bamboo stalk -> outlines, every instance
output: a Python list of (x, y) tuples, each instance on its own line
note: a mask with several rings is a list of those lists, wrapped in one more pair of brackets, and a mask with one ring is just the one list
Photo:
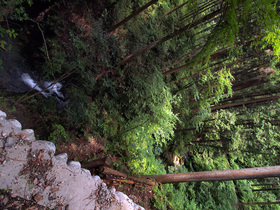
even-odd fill
[(260, 167), (243, 169), (229, 170), (208, 171), (173, 174), (153, 175), (147, 175), (143, 177), (148, 178), (154, 179), (154, 180), (163, 184), (168, 183), (192, 182), (209, 181), (225, 181), (232, 180), (251, 179), (255, 179), (273, 177), (279, 177), (280, 175), (280, 166), (272, 166), (268, 167)]

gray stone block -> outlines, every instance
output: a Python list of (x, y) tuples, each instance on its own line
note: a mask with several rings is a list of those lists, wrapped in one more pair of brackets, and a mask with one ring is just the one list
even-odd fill
[(68, 156), (67, 153), (63, 153), (55, 156), (56, 160), (58, 160), (58, 161), (66, 164), (67, 160), (68, 160)]
[(32, 142), (36, 140), (35, 138), (34, 131), (31, 129), (26, 129), (22, 130), (19, 134), (18, 132), (18, 135), (21, 139), (30, 141)]
[(18, 131), (22, 129), (22, 126), (20, 122), (14, 119), (10, 119), (9, 121), (8, 119), (8, 124), (9, 122), (11, 126), (15, 128), (13, 129), (16, 131)]
[(12, 137), (8, 137), (6, 140), (5, 147), (11, 147), (16, 143), (17, 139)]
[(71, 161), (68, 163), (68, 167), (75, 170), (80, 169), (81, 169), (81, 165), (80, 162), (75, 161)]
[(35, 141), (32, 145), (33, 149), (36, 150), (44, 150), (52, 153), (53, 154), (55, 153), (56, 149), (55, 145), (52, 142), (48, 141), (39, 140)]
[(3, 117), (1, 118), (6, 118), (7, 117), (6, 113), (0, 110), (0, 118)]

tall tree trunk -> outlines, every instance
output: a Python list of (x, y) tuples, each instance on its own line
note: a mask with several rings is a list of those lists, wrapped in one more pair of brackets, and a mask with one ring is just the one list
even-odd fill
[[(161, 69), (161, 70), (165, 70), (171, 68), (171, 67), (180, 63), (192, 57), (193, 57), (198, 54), (197, 51), (203, 48), (203, 45), (200, 45), (200, 46), (194, 49), (189, 52), (183, 54), (183, 55), (176, 59), (177, 61), (174, 63), (173, 63), (170, 65)], [(184, 58), (178, 61), (178, 59), (179, 59), (188, 55), (190, 54), (192, 54), (186, 58)]]
[(190, 144), (187, 145), (196, 144), (202, 144), (211, 143), (215, 142), (213, 143), (221, 142), (221, 139), (216, 139), (218, 140), (203, 140), (191, 141)]
[(273, 202), (260, 202), (246, 203), (237, 203), (237, 205), (243, 205), (241, 206), (250, 205), (265, 205), (278, 204), (279, 205), (280, 204), (280, 200)]
[[(189, 63), (188, 63), (186, 64), (185, 64), (181, 66), (171, 69), (163, 73), (164, 76), (171, 74), (184, 69), (188, 66), (189, 66)], [(227, 51), (230, 47), (226, 48), (219, 50), (215, 52), (210, 55), (211, 59), (213, 59), (217, 57), (223, 53), (226, 53)], [(198, 52), (180, 61), (184, 61), (196, 56), (196, 55), (200, 53)]]
[(218, 10), (213, 12), (207, 15), (193, 23), (191, 23), (187, 25), (164, 37), (142, 48), (141, 48), (135, 52), (124, 58), (121, 63), (126, 63), (133, 59), (141, 54), (142, 54), (160, 44), (161, 44), (166, 41), (173, 38), (178, 35), (190, 29), (195, 27), (201, 23), (218, 15), (223, 12), (222, 11), (221, 9)]
[[(195, 129), (197, 128), (187, 128), (185, 129), (175, 129), (174, 131), (175, 133), (178, 132), (193, 131), (197, 130)], [(210, 129), (213, 127), (204, 127), (204, 129)], [(204, 122), (204, 121), (203, 120), (203, 122)]]
[(223, 102), (227, 102), (231, 101), (231, 102), (243, 99), (244, 100), (248, 100), (255, 97), (259, 97), (270, 96), (274, 94), (278, 94), (279, 92), (277, 89), (276, 91), (272, 91), (265, 93), (250, 94), (246, 95), (237, 95), (231, 98), (225, 99), (221, 102), (225, 103)]
[[(266, 101), (270, 101), (279, 99), (280, 97), (278, 94), (277, 96), (273, 96), (264, 98), (249, 100), (250, 101), (244, 101), (228, 104), (215, 106), (211, 107), (211, 111), (233, 107), (240, 106), (248, 104), (257, 103)], [(194, 110), (193, 109), (192, 113), (195, 113), (199, 111), (198, 109)]]
[(253, 186), (269, 186), (270, 185), (277, 186), (280, 184), (276, 182), (272, 182), (274, 183), (268, 183), (254, 184), (250, 185)]
[(124, 24), (137, 15), (150, 6), (158, 2), (158, 0), (152, 0), (146, 4), (138, 9), (138, 10), (135, 11), (130, 15), (112, 27), (109, 31), (109, 33), (113, 32), (115, 30), (119, 27)]
[(253, 192), (257, 191), (255, 192), (260, 191), (275, 191), (275, 190), (279, 191), (280, 189), (280, 188), (274, 189), (276, 188), (265, 188), (267, 189), (263, 188), (265, 189), (252, 189), (252, 193)]
[(164, 14), (163, 16), (169, 15), (170, 14), (174, 12), (184, 6), (189, 3), (189, 1), (185, 1), (187, 2), (183, 3), (180, 5), (176, 7), (170, 11)]
[(194, 13), (199, 13), (197, 12), (201, 13), (207, 11), (205, 10), (210, 10), (211, 8), (216, 6), (220, 1), (221, 3), (221, 0), (217, 0), (216, 2), (207, 2), (199, 6), (198, 10), (193, 12), (191, 12), (187, 14), (179, 20), (178, 24), (176, 25), (181, 25), (182, 23), (188, 21), (186, 20), (194, 15)]
[[(208, 68), (211, 69), (211, 72), (216, 72), (220, 70), (225, 67), (227, 68), (238, 63), (239, 62), (238, 60), (230, 63), (225, 64), (227, 65), (223, 65), (223, 61), (219, 62), (217, 62), (217, 63), (213, 65), (214, 66), (212, 70), (212, 67)], [(186, 77), (180, 78), (176, 80), (170, 81), (171, 82), (180, 82), (180, 81), (192, 78), (196, 76), (199, 76), (199, 74), (204, 73), (206, 73), (207, 68), (203, 68), (202, 70), (201, 68), (201, 72), (197, 72), (194, 74)], [(217, 67), (215, 67), (216, 65), (217, 64)], [(164, 73), (163, 73), (164, 75), (166, 74)], [(193, 103), (195, 101), (194, 99)]]
[(268, 82), (268, 80), (263, 76), (262, 75), (252, 78), (249, 79), (241, 82), (234, 82), (232, 85), (232, 89), (233, 91), (237, 91), (241, 90), (255, 86)]
[(176, 174), (154, 175), (147, 175), (143, 177), (153, 179), (163, 184), (168, 183), (192, 182), (209, 181), (227, 181), (232, 180), (251, 179), (255, 179), (273, 177), (279, 177), (280, 175), (280, 166), (272, 166), (268, 167), (262, 167), (242, 169), (230, 170), (208, 171), (200, 172), (182, 173)]

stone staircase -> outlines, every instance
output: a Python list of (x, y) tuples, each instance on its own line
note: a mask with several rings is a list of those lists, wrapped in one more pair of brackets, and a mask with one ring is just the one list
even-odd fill
[(18, 196), (28, 200), (34, 200), (40, 205), (44, 206), (51, 209), (65, 209), (82, 210), (87, 209), (91, 210), (106, 209), (144, 209), (137, 205), (129, 198), (124, 194), (115, 190), (115, 188), (109, 188), (101, 180), (99, 176), (92, 176), (89, 170), (81, 168), (81, 163), (74, 161), (68, 162), (68, 158), (66, 153), (54, 156), (56, 148), (54, 144), (48, 141), (40, 140), (35, 139), (33, 130), (29, 129), (22, 130), (22, 127), (19, 121), (13, 119), (7, 120), (4, 112), (0, 111), (0, 147), (1, 151), (0, 155), (0, 189), (9, 189), (14, 196)]

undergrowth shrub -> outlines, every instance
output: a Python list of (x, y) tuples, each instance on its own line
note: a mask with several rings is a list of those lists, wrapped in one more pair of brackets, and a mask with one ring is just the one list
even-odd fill
[[(121, 69), (118, 64), (122, 56), (121, 43), (117, 41), (114, 35), (107, 35), (102, 28), (103, 24), (101, 20), (96, 21), (88, 18), (87, 20), (90, 27), (87, 31), (72, 24), (68, 23), (70, 28), (68, 37), (68, 41), (64, 43), (58, 39), (54, 40), (49, 40), (51, 62), (46, 63), (44, 69), (48, 77), (58, 77), (65, 74), (72, 73), (69, 77), (70, 81), (70, 85), (67, 89), (69, 101), (65, 108), (65, 115), (67, 119), (65, 126), (71, 127), (80, 130), (86, 135), (100, 134), (107, 139), (107, 145), (104, 146), (112, 152), (122, 155), (124, 151), (128, 151), (127, 163), (133, 172), (144, 173), (165, 173), (164, 168), (160, 160), (155, 159), (154, 152), (155, 148), (160, 148), (170, 141), (174, 134), (173, 131), (178, 120), (177, 116), (173, 113), (172, 106), (176, 101), (170, 90), (166, 85), (161, 73), (152, 69), (144, 69), (140, 63), (133, 66), (127, 66)], [(91, 34), (88, 36), (83, 35), (86, 32)]]
[(52, 143), (57, 143), (59, 141), (63, 142), (67, 142), (70, 141), (70, 137), (69, 136), (65, 130), (65, 129), (62, 125), (58, 124), (53, 124), (52, 129), (53, 127), (53, 131), (50, 135), (48, 139), (48, 140), (54, 142)]
[(120, 124), (120, 131), (118, 135), (118, 141), (121, 140), (121, 145), (127, 145), (125, 149), (129, 151), (128, 164), (133, 171), (137, 171), (141, 173), (155, 173), (156, 171), (153, 167), (157, 167), (159, 171), (163, 171), (163, 167), (161, 166), (159, 161), (154, 158), (154, 148), (164, 146), (172, 137), (175, 131), (173, 131), (178, 120), (177, 116), (172, 112), (172, 105), (175, 101), (169, 89), (165, 84), (161, 73), (155, 71), (154, 73), (150, 73), (149, 77), (141, 75), (135, 75), (129, 79), (130, 84), (126, 93), (127, 98), (128, 100), (126, 105), (129, 109), (121, 116), (125, 119), (123, 124)]
[[(12, 46), (7, 42), (6, 37), (13, 38), (13, 39), (17, 37), (19, 32), (15, 30), (15, 28), (10, 27), (8, 19), (14, 21), (19, 21), (23, 22), (24, 21), (29, 20), (29, 16), (26, 11), (26, 8), (32, 6), (33, 2), (32, 0), (19, 0), (9, 1), (3, 0), (5, 1), (1, 1), (0, 18), (0, 23), (1, 21), (0, 28), (0, 46), (2, 50), (10, 50)], [(5, 23), (4, 25), (4, 21), (5, 19)]]

